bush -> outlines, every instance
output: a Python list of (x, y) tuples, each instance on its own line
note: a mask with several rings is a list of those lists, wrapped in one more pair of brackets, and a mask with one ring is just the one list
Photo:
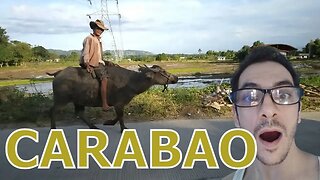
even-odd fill
[(31, 94), (27, 94), (24, 92), (11, 87), (4, 87), (0, 89), (0, 95), (1, 93), (0, 100), (0, 123), (7, 122), (35, 122), (39, 120), (43, 120), (43, 117), (46, 116), (48, 111), (52, 104), (51, 100), (46, 96), (40, 93)]

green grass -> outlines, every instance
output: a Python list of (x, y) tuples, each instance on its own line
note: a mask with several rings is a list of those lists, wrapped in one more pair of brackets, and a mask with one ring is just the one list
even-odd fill
[[(161, 66), (169, 72), (178, 75), (189, 75), (197, 73), (230, 73), (234, 69), (229, 67), (235, 65), (231, 64), (224, 64), (218, 63), (216, 64), (208, 61), (194, 62), (195, 61), (189, 62), (188, 61), (176, 62), (168, 61), (164, 62), (160, 62), (156, 61), (152, 62), (129, 62), (125, 61), (123, 62), (119, 62), (119, 65), (125, 68), (132, 66), (142, 65), (145, 64), (152, 65), (156, 64)], [(64, 62), (56, 63), (43, 62), (39, 63), (26, 63), (20, 66), (14, 67), (4, 67), (0, 69), (0, 79), (4, 80), (25, 79), (30, 79), (33, 77), (46, 74), (46, 72), (53, 72), (65, 68), (69, 66), (79, 66), (77, 62)]]
[(35, 83), (43, 82), (47, 82), (52, 81), (52, 78), (43, 78), (39, 79), (30, 79), (14, 80), (4, 80), (0, 81), (0, 87), (7, 86), (12, 86), (21, 85)]
[[(168, 91), (162, 92), (162, 87), (156, 87), (158, 88), (153, 88), (135, 97), (125, 108), (125, 119), (137, 119), (141, 120), (164, 119), (172, 118), (171, 119), (186, 117), (189, 118), (208, 118), (219, 117), (227, 114), (232, 109), (217, 111), (210, 107), (204, 107), (202, 103), (202, 99), (204, 95), (212, 92), (215, 88), (211, 87), (200, 89), (195, 88), (185, 89), (187, 88), (169, 89)], [(44, 121), (49, 122), (48, 112), (52, 105), (52, 96), (46, 96), (40, 93), (32, 94), (27, 94), (11, 87), (2, 87), (0, 90), (0, 123), (15, 122), (38, 122)], [(101, 108), (88, 108), (87, 113), (88, 117), (105, 118), (105, 114), (101, 112)], [(70, 104), (65, 111), (71, 111), (67, 114), (73, 113), (73, 109)]]
[(210, 72), (210, 69), (209, 68), (193, 67), (190, 67), (186, 68), (177, 68), (169, 70), (170, 73), (175, 74), (190, 74), (201, 73), (205, 73)]
[(52, 104), (52, 100), (48, 97), (40, 93), (32, 94), (27, 94), (16, 89), (12, 87), (2, 87), (0, 90), (0, 123), (13, 122), (35, 122), (42, 119), (48, 113), (45, 113)]
[[(213, 85), (205, 88), (185, 88), (169, 89), (169, 91), (161, 92), (162, 87), (155, 87), (135, 97), (125, 108), (125, 120), (132, 120), (172, 119), (181, 118), (213, 118), (231, 116), (231, 108), (225, 106), (219, 111), (211, 107), (207, 107), (203, 105), (203, 100), (204, 96), (212, 94), (215, 90), (216, 86)], [(20, 80), (6, 80), (0, 81), (0, 123), (15, 122), (50, 122), (48, 115), (48, 111), (52, 105), (52, 96), (46, 96), (40, 93), (32, 94), (27, 94), (12, 87), (2, 87), (24, 84), (28, 84), (41, 81), (49, 81), (52, 79), (22, 79)], [(170, 72), (174, 74), (186, 74), (205, 73), (209, 72), (216, 73), (213, 69), (217, 66), (209, 63), (181, 62), (174, 64), (177, 62), (158, 62), (161, 67), (162, 66)], [(316, 97), (304, 96), (302, 100), (303, 104), (302, 111), (320, 111), (320, 98)], [(77, 66), (76, 62), (68, 63), (41, 63), (38, 67), (33, 64), (27, 64), (26, 67), (20, 67), (28, 70), (50, 69), (54, 67), (62, 68), (68, 66)], [(309, 76), (301, 78), (301, 83), (319, 88), (320, 86), (320, 76)], [(102, 112), (100, 108), (87, 108), (87, 113), (89, 117), (106, 118), (106, 114)], [(74, 112), (71, 104), (63, 111), (70, 115)], [(5, 71), (17, 70), (18, 67), (10, 67), (6, 68), (2, 68), (0, 74)], [(127, 63), (122, 64), (122, 66), (129, 66), (143, 63), (139, 62)], [(226, 95), (223, 100), (228, 101)], [(156, 64), (157, 62), (152, 62), (150, 64)]]
[[(216, 87), (215, 85), (211, 85), (205, 88), (183, 88), (169, 89), (168, 91), (162, 92), (162, 87), (155, 87), (135, 97), (125, 108), (125, 117), (126, 121), (164, 119), (169, 119), (190, 118), (194, 119), (201, 118), (211, 118), (231, 117), (231, 108), (227, 106), (223, 106), (220, 111), (209, 106), (205, 106), (205, 96), (211, 95), (215, 91)], [(52, 95), (46, 96), (40, 93), (31, 94), (27, 94), (12, 87), (0, 87), (0, 123), (17, 122), (30, 122), (38, 124), (45, 121), (48, 125), (50, 121), (48, 114), (49, 110), (53, 104), (52, 99)], [(319, 97), (304, 96), (302, 100), (302, 111), (319, 111), (320, 104)], [(114, 117), (114, 113), (108, 112), (107, 116), (102, 112), (100, 108), (87, 108), (86, 113), (88, 117), (94, 117), (100, 119), (104, 119)], [(75, 118), (72, 116), (73, 112), (72, 104), (69, 104), (63, 111), (62, 119)], [(223, 100), (229, 104), (227, 95), (224, 95)], [(230, 88), (229, 84), (223, 84), (222, 87)], [(307, 81), (317, 82), (318, 78)]]
[(301, 83), (306, 85), (310, 85), (320, 87), (320, 76), (308, 76), (310, 77), (305, 77), (301, 78)]

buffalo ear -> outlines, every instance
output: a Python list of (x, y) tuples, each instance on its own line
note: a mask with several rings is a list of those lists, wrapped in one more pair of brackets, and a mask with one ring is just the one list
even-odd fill
[(145, 74), (147, 78), (153, 79), (154, 78), (154, 74), (156, 74), (152, 71), (148, 71), (150, 72), (146, 72)]

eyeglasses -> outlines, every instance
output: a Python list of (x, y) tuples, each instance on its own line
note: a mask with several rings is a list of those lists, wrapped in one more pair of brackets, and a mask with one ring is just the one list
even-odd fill
[(269, 89), (249, 88), (238, 89), (230, 94), (230, 99), (236, 106), (241, 107), (252, 107), (257, 106), (263, 102), (266, 93), (270, 94), (271, 98), (273, 102), (279, 105), (290, 105), (298, 103), (303, 95), (303, 89), (299, 87), (289, 86), (283, 86), (281, 87), (277, 87)]

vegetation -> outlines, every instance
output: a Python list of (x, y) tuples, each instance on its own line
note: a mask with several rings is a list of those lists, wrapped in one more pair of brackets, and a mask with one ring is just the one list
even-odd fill
[(303, 96), (302, 101), (302, 109), (305, 111), (319, 111), (320, 109), (320, 76), (307, 76), (309, 77), (304, 77), (301, 79), (301, 83), (304, 88), (305, 88), (305, 93), (304, 91), (305, 96)]
[[(60, 54), (56, 51), (48, 50), (41, 46), (32, 46), (28, 43), (17, 41), (10, 41), (5, 29), (0, 27), (0, 80), (0, 123), (17, 122), (31, 122), (39, 125), (43, 124), (49, 124), (48, 110), (52, 105), (52, 95), (48, 96), (40, 93), (28, 94), (8, 86), (13, 85), (33, 83), (37, 81), (47, 81), (51, 79), (37, 79), (36, 76), (45, 74), (45, 72), (53, 72), (68, 66), (78, 66), (79, 55), (79, 51), (73, 51), (67, 54)], [(125, 118), (132, 121), (141, 120), (166, 119), (191, 118), (198, 118), (231, 117), (231, 108), (228, 106), (224, 106), (219, 110), (209, 106), (204, 106), (204, 97), (211, 95), (215, 92), (216, 86), (212, 85), (203, 89), (193, 88), (183, 88), (171, 89), (163, 94), (160, 87), (154, 88), (134, 98), (125, 109)], [(251, 46), (245, 45), (238, 51), (219, 51), (209, 50), (204, 53), (200, 47), (195, 54), (168, 54), (162, 53), (155, 55), (145, 52), (143, 54), (136, 54), (132, 52), (119, 64), (123, 67), (134, 66), (148, 62), (162, 66), (170, 72), (179, 75), (194, 75), (210, 73), (221, 74), (231, 74), (239, 63), (249, 52), (252, 47), (258, 46), (265, 43), (256, 40)], [(320, 78), (317, 74), (320, 68), (319, 64), (320, 52), (320, 39), (316, 39), (310, 41), (301, 52), (309, 53), (311, 59), (302, 61), (298, 60), (292, 61), (296, 68), (303, 75), (302, 84), (307, 87), (311, 87), (318, 92), (320, 85)], [(302, 100), (303, 102), (302, 111), (320, 111), (320, 97), (307, 91)], [(100, 119), (113, 117), (111, 112), (106, 113), (97, 108), (87, 108), (88, 117), (95, 117)], [(63, 111), (67, 113), (62, 118), (68, 120), (74, 119), (73, 114), (73, 108), (71, 104)], [(107, 59), (111, 59), (112, 55), (110, 51), (105, 51), (103, 56)], [(219, 61), (218, 57), (225, 57), (226, 61)], [(228, 102), (226, 95), (223, 99)], [(228, 88), (230, 85), (223, 85)]]
[(16, 89), (11, 87), (4, 87), (0, 89), (0, 111), (1, 123), (14, 122), (34, 122), (43, 120), (47, 116), (47, 112), (48, 108), (52, 105), (52, 100), (48, 97), (40, 93), (34, 94), (27, 94)]
[[(0, 27), (0, 67), (17, 66), (22, 65), (28, 62), (78, 62), (80, 54), (79, 50), (72, 51), (67, 54), (57, 50), (48, 50), (41, 46), (33, 46), (25, 42), (16, 41), (9, 41), (9, 37), (7, 34), (6, 30)], [(203, 60), (217, 62), (219, 59), (219, 57), (223, 57), (230, 62), (237, 62), (243, 60), (244, 58), (249, 52), (252, 47), (263, 45), (264, 43), (258, 40), (258, 41), (253, 42), (252, 46), (244, 45), (240, 50), (236, 51), (228, 50), (224, 51), (220, 51), (208, 50), (205, 54), (200, 47), (195, 54), (168, 54), (162, 53), (155, 55), (151, 54), (147, 52), (141, 51), (141, 54), (137, 54), (132, 51), (127, 50), (129, 55), (125, 56), (124, 60), (146, 62), (159, 61), (157, 62), (166, 61), (196, 61)], [(320, 57), (320, 39), (318, 38), (307, 43), (301, 52), (309, 53), (310, 57), (315, 59)], [(108, 50), (104, 52), (104, 58), (107, 59), (112, 60), (112, 52)], [(299, 53), (298, 50), (294, 55)]]
[[(205, 88), (182, 88), (170, 89), (165, 92), (161, 92), (163, 87), (158, 87), (152, 88), (144, 93), (139, 95), (133, 99), (125, 109), (125, 119), (128, 121), (134, 121), (149, 120), (190, 118), (194, 119), (201, 118), (218, 118), (231, 117), (231, 107), (227, 106), (222, 106), (220, 110), (218, 110), (210, 106), (205, 106), (204, 99), (206, 96), (211, 95), (216, 91), (216, 85), (211, 85)], [(41, 126), (44, 124), (50, 124), (48, 113), (49, 113), (49, 109), (52, 105), (52, 95), (47, 96), (40, 93), (28, 94), (11, 87), (2, 87), (0, 90), (0, 123), (17, 122), (32, 122)], [(302, 111), (320, 111), (320, 97), (307, 94), (302, 99), (303, 104)], [(87, 116), (97, 118), (96, 123), (101, 123), (103, 120), (112, 118), (115, 116), (110, 112), (106, 113), (102, 112), (100, 108), (87, 108)], [(320, 87), (320, 76), (314, 76), (309, 78), (302, 78), (302, 84), (318, 88)], [(71, 103), (63, 111), (64, 115), (61, 119), (70, 121), (75, 118), (73, 115), (73, 108)], [(222, 84), (223, 88), (230, 88), (230, 84)], [(230, 103), (226, 95), (225, 94), (224, 99), (225, 102)]]
[[(192, 88), (188, 89), (184, 88), (171, 89), (163, 93), (160, 87), (153, 88), (146, 92), (134, 98), (125, 109), (126, 119), (133, 120), (151, 120), (155, 119), (180, 118), (186, 117), (195, 118), (209, 118), (225, 116), (229, 116), (230, 109), (226, 110), (218, 111), (212, 108), (204, 107), (201, 100), (205, 94), (210, 94), (215, 88), (215, 86), (210, 86), (203, 89)], [(46, 96), (40, 93), (28, 94), (11, 87), (2, 87), (0, 90), (0, 123), (17, 122), (34, 122), (41, 124), (49, 121), (48, 112), (53, 103), (52, 100), (52, 95)], [(88, 117), (104, 118), (106, 114), (102, 112), (100, 108), (87, 108)], [(71, 103), (64, 111), (68, 115), (63, 117), (69, 117), (73, 110)], [(110, 118), (112, 115), (110, 113), (106, 116)]]
[(14, 86), (18, 85), (31, 84), (42, 82), (47, 82), (52, 80), (52, 78), (43, 78), (39, 79), (30, 79), (14, 80), (6, 80), (0, 81), (0, 87), (7, 86)]
[(311, 58), (316, 58), (320, 57), (320, 39), (318, 38), (314, 40), (312, 40), (307, 44), (306, 45), (304, 49), (303, 47), (303, 52), (308, 53), (309, 53)]

